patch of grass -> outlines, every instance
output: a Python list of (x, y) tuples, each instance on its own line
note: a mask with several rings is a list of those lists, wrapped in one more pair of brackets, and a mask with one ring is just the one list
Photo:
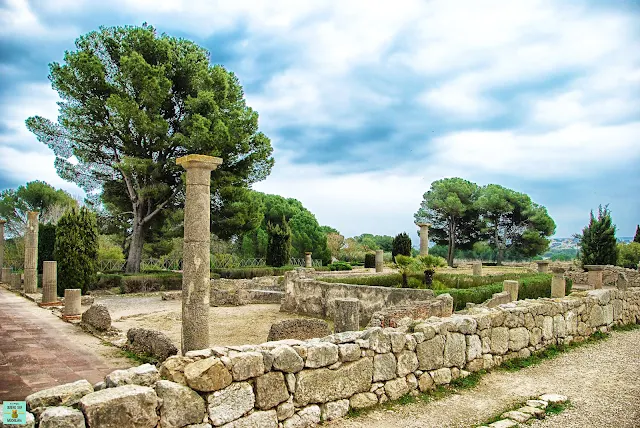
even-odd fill
[(635, 330), (640, 329), (640, 324), (625, 324), (623, 325), (617, 325), (613, 326), (612, 330), (615, 331), (625, 332), (626, 331), (631, 331)]
[(567, 409), (571, 407), (571, 403), (568, 399), (565, 403), (550, 403), (545, 410), (547, 415), (556, 415)]
[(143, 364), (148, 363), (153, 364), (157, 363), (157, 359), (156, 359), (150, 355), (146, 354), (138, 354), (126, 349), (121, 349), (120, 351), (121, 355), (138, 364)]
[(349, 408), (349, 409), (345, 417), (346, 418), (355, 418), (365, 414), (368, 409), (359, 409)]
[(483, 375), (486, 374), (486, 371), (482, 370), (471, 374), (466, 377), (453, 380), (450, 385), (455, 388), (461, 390), (475, 387), (480, 381)]

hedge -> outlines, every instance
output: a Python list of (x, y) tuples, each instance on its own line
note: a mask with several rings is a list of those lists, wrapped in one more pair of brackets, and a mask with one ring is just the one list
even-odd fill
[(180, 273), (166, 272), (167, 273), (139, 274), (126, 275), (122, 274), (99, 274), (98, 281), (91, 289), (106, 289), (119, 288), (121, 293), (134, 293), (173, 290), (180, 290), (182, 287), (182, 276)]

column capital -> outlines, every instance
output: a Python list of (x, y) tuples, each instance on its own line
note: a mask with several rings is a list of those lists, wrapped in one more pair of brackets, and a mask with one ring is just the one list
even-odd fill
[(4, 226), (4, 225), (6, 222), (6, 220), (2, 219), (0, 219), (0, 227)]
[(181, 166), (186, 170), (194, 168), (205, 169), (211, 171), (216, 169), (224, 161), (220, 158), (205, 155), (191, 154), (176, 159), (176, 164)]
[(431, 225), (431, 223), (421, 222), (417, 222), (415, 223), (418, 227), (422, 228), (423, 227), (430, 227)]
[(39, 211), (28, 211), (27, 215), (29, 220), (37, 219), (38, 215), (39, 215)]

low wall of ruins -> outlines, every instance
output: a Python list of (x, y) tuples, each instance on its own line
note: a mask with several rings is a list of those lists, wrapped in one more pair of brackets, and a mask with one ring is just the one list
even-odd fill
[(527, 356), (550, 345), (582, 341), (597, 331), (606, 331), (616, 324), (640, 323), (640, 287), (625, 290), (605, 289), (577, 292), (560, 299), (521, 300), (493, 308), (474, 308), (471, 314), (425, 320), (414, 326), (413, 330), (372, 328), (362, 331), (346, 332), (306, 341), (291, 340), (253, 345), (221, 347), (189, 352), (184, 356), (169, 357), (158, 370), (149, 364), (108, 374), (106, 382), (93, 386), (84, 380), (38, 392), (26, 398), (29, 410), (43, 418), (79, 418), (90, 427), (134, 424), (139, 427), (172, 426), (180, 427), (203, 423), (226, 427), (302, 427), (342, 417), (351, 409), (359, 409), (396, 399), (415, 390), (426, 391), (472, 372), (498, 366), (508, 359)]
[[(624, 274), (628, 281), (628, 286), (633, 287), (640, 287), (640, 271), (611, 265), (603, 266), (603, 286), (616, 286), (616, 284), (619, 274)], [(578, 270), (570, 270), (566, 271), (565, 276), (573, 281), (574, 284), (588, 284), (588, 271)]]
[(286, 273), (284, 282), (285, 292), (280, 311), (291, 312), (303, 315), (328, 319), (334, 319), (335, 299), (354, 298), (359, 300), (360, 314), (359, 318), (361, 327), (366, 326), (375, 312), (392, 306), (407, 305), (413, 302), (431, 300), (435, 298), (432, 290), (383, 287), (334, 283), (328, 283), (315, 279), (316, 275), (313, 270), (297, 269), (299, 270)]

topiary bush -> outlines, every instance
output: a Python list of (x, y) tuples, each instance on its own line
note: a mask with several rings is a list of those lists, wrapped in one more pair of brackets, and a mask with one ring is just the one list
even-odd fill
[(371, 253), (366, 253), (365, 256), (364, 267), (367, 268), (375, 268), (375, 254)]
[(410, 237), (404, 232), (399, 234), (393, 239), (392, 244), (392, 257), (394, 258), (398, 254), (410, 257), (411, 255), (412, 245)]
[[(329, 265), (329, 269), (332, 271), (339, 271), (352, 270), (352, 268), (350, 264), (349, 263), (337, 261)], [(335, 281), (338, 282), (340, 281)]]
[(58, 284), (57, 291), (59, 296), (63, 296), (65, 289), (80, 288), (84, 295), (97, 281), (96, 266), (95, 262), (98, 254), (98, 233), (96, 215), (83, 206), (80, 210), (73, 208), (61, 217), (57, 225), (54, 255), (57, 262)]
[(42, 274), (44, 261), (55, 261), (54, 253), (56, 237), (56, 226), (52, 224), (40, 224), (38, 234), (38, 272)]

